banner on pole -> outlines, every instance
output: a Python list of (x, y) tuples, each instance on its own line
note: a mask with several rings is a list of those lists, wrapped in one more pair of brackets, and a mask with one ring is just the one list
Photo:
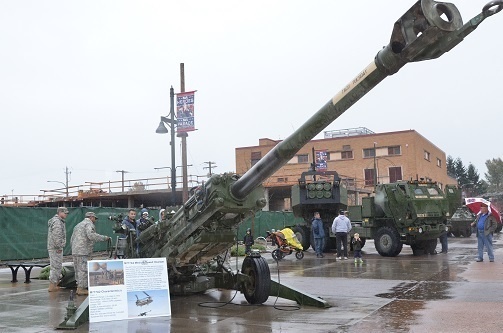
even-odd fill
[(326, 171), (327, 169), (327, 150), (320, 150), (315, 152), (316, 158), (316, 170), (319, 171)]
[(177, 132), (186, 132), (195, 130), (194, 113), (194, 99), (195, 91), (177, 93), (176, 111), (177, 119)]

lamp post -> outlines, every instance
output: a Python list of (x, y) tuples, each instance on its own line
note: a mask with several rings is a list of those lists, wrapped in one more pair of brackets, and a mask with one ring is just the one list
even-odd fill
[(48, 180), (47, 182), (59, 183), (63, 185), (65, 188), (66, 197), (67, 199), (69, 195), (68, 188), (68, 184), (66, 184), (62, 182), (58, 181), (54, 181)]
[(171, 168), (170, 166), (171, 174), (172, 201), (172, 206), (176, 206), (176, 178), (175, 155), (175, 146), (174, 142), (175, 138), (175, 125), (177, 122), (174, 118), (174, 90), (171, 85), (170, 92), (170, 118), (165, 117), (161, 115), (161, 120), (157, 129), (155, 133), (162, 134), (167, 134), (169, 130), (165, 127), (164, 123), (169, 123), (171, 132), (171, 143), (170, 141), (171, 149)]

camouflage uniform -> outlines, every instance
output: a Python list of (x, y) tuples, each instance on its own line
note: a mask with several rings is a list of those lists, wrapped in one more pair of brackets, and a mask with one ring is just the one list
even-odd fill
[(57, 213), (55, 216), (51, 218), (48, 222), (48, 232), (47, 247), (49, 255), (50, 265), (50, 272), (49, 279), (50, 283), (57, 284), (61, 276), (63, 257), (63, 250), (66, 244), (66, 233), (65, 220), (60, 217)]
[(75, 275), (78, 287), (81, 288), (88, 288), (88, 271), (87, 262), (92, 255), (94, 244), (99, 241), (106, 241), (110, 237), (102, 235), (96, 233), (94, 223), (89, 218), (85, 218), (84, 220), (75, 226), (71, 239), (72, 252), (75, 271)]

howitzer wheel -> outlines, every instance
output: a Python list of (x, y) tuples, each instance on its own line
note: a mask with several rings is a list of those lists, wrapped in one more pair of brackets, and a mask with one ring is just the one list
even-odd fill
[(400, 241), (400, 236), (396, 230), (390, 227), (384, 226), (379, 229), (376, 234), (375, 239), (375, 247), (379, 254), (386, 257), (392, 257), (396, 256), (401, 252), (403, 245)]
[(250, 304), (261, 304), (267, 301), (270, 293), (271, 283), (271, 279), (269, 267), (266, 260), (262, 257), (246, 257), (243, 262), (242, 267), (242, 273), (250, 278), (243, 284), (243, 292), (246, 299)]

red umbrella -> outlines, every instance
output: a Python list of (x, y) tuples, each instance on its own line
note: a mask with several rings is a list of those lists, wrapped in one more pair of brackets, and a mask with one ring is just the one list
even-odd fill
[(486, 204), (490, 213), (495, 217), (498, 223), (502, 223), (500, 212), (494, 207), (491, 202), (485, 199), (481, 198), (465, 198), (465, 204), (473, 213), (477, 214), (480, 212), (480, 208), (482, 203)]

